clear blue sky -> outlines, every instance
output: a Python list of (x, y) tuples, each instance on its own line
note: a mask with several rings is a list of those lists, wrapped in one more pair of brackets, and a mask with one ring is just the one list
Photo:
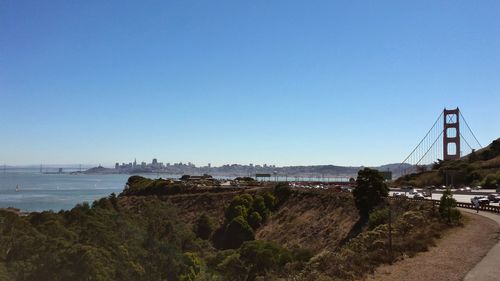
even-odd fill
[(471, 1), (220, 1), (34, 1), (0, 0), (0, 161), (8, 164), (65, 163), (104, 163), (150, 160), (155, 157), (164, 162), (192, 162), (199, 165), (228, 163), (292, 165), (299, 164), (374, 165), (401, 161), (429, 129), (443, 108), (459, 106), (481, 142), (485, 144), (500, 136), (500, 0)]

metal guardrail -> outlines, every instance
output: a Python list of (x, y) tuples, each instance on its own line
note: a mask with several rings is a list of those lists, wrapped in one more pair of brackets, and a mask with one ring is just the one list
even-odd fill
[[(405, 197), (388, 197), (389, 199), (394, 200), (405, 200), (421, 202), (429, 202), (436, 206), (440, 205), (440, 200), (428, 199), (416, 199)], [(500, 213), (500, 206), (482, 205), (478, 207), (480, 211), (484, 211), (496, 213)], [(457, 202), (457, 207), (471, 209), (475, 210), (477, 209), (474, 204), (471, 203)]]

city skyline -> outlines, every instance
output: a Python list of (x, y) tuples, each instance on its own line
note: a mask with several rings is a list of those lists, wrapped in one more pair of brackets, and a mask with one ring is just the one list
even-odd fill
[(500, 81), (497, 76), (500, 64), (499, 1), (459, 2), (424, 1), (420, 2), (382, 1), (363, 3), (320, 1), (313, 4), (294, 1), (252, 2), (216, 1), (208, 3), (159, 2), (153, 3), (111, 1), (104, 5), (99, 1), (87, 1), (83, 4), (60, 1), (4, 1), (0, 10), (0, 156), (0, 163), (15, 165), (46, 163), (70, 164), (76, 162), (110, 165), (134, 157), (139, 159), (168, 158), (170, 162), (210, 163), (217, 165), (228, 163), (272, 163), (279, 166), (329, 164), (347, 166), (374, 166), (402, 161), (424, 135), (443, 108), (460, 108), (483, 146), (499, 137), (500, 119)]

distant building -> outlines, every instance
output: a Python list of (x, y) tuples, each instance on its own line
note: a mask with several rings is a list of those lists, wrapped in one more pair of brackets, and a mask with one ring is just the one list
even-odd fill
[(157, 159), (155, 157), (152, 161), (153, 166), (154, 165), (157, 165), (158, 163)]
[(120, 167), (119, 163), (117, 161), (115, 164), (115, 169), (119, 169)]

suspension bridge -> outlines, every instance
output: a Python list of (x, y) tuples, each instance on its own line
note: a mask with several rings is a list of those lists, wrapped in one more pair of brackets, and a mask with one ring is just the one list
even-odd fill
[[(454, 109), (445, 109), (441, 112), (432, 126), (426, 134), (409, 154), (401, 163), (400, 167), (403, 167), (403, 174), (406, 174), (417, 171), (419, 167), (425, 167), (441, 160), (456, 160), (482, 147), (459, 108)], [(465, 123), (465, 127), (460, 125)]]

